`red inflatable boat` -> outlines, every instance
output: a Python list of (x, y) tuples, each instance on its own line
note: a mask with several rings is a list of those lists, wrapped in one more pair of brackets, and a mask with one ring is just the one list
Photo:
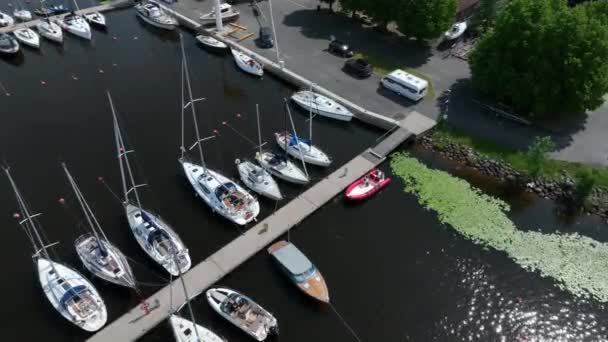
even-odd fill
[(362, 200), (370, 197), (386, 186), (387, 186), (391, 179), (385, 176), (383, 172), (375, 168), (363, 177), (354, 182), (348, 186), (345, 192), (346, 197), (352, 200)]

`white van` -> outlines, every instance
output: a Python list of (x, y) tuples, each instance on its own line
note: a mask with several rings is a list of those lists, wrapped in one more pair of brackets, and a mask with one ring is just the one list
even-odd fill
[(381, 85), (397, 94), (415, 101), (418, 101), (426, 95), (428, 86), (428, 82), (425, 80), (408, 73), (400, 69), (397, 69), (381, 79)]

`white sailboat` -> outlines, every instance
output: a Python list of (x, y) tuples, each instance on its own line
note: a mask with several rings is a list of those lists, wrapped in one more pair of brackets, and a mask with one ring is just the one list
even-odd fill
[(20, 21), (24, 22), (32, 20), (32, 15), (31, 11), (27, 10), (22, 4), (19, 0), (17, 0), (15, 8), (13, 12), (13, 14), (14, 18)]
[(66, 165), (61, 163), (67, 178), (80, 205), (91, 231), (80, 236), (75, 241), (75, 247), (78, 255), (85, 267), (94, 275), (102, 279), (115, 284), (135, 289), (136, 285), (134, 276), (130, 266), (126, 258), (118, 248), (111, 244), (101, 227), (92, 210), (82, 194)]
[(298, 137), (292, 118), (288, 103), (285, 101), (286, 109), (292, 126), (293, 134), (286, 131), (282, 133), (275, 133), (275, 137), (277, 144), (289, 154), (295, 158), (300, 158), (305, 162), (311, 164), (325, 167), (330, 165), (332, 161), (322, 150), (312, 144), (312, 113), (310, 113), (309, 124), (309, 139)]
[(18, 42), (15, 38), (10, 35), (6, 33), (0, 33), (0, 53), (6, 54), (13, 55), (19, 52), (20, 48), (20, 46)]
[(1, 12), (0, 13), (0, 27), (5, 27), (12, 26), (14, 23), (14, 19), (9, 15), (5, 13)]
[[(191, 261), (188, 250), (179, 237), (168, 224), (159, 217), (142, 206), (137, 189), (145, 184), (136, 184), (132, 168), (129, 161), (128, 154), (134, 151), (126, 150), (110, 94), (107, 93), (113, 116), (114, 123), (115, 141), (121, 174), (124, 197), (123, 204), (129, 225), (139, 245), (150, 257), (164, 268), (172, 275), (178, 275), (189, 270), (191, 266)], [(135, 201), (130, 198), (131, 194)]]
[(57, 20), (59, 24), (64, 30), (78, 37), (88, 40), (90, 40), (92, 36), (90, 26), (88, 22), (80, 15), (76, 14), (74, 11)]
[(14, 30), (13, 33), (18, 41), (23, 45), (28, 46), (32, 48), (39, 49), (40, 47), (40, 38), (38, 34), (33, 30), (27, 27), (22, 27)]
[[(181, 156), (178, 161), (182, 166), (186, 176), (196, 193), (212, 210), (229, 220), (239, 225), (244, 225), (256, 219), (259, 214), (260, 210), (259, 204), (256, 198), (235, 182), (216, 171), (207, 168), (205, 163), (202, 142), (210, 138), (201, 139), (199, 131), (195, 109), (195, 101), (193, 98), (189, 75), (187, 60), (184, 50), (183, 43), (183, 39), (180, 33), (181, 48), (182, 52), (182, 100), (181, 117), (182, 127)], [(198, 147), (201, 166), (187, 160), (185, 154), (186, 150), (184, 146), (184, 108), (191, 107), (194, 129), (196, 136), (196, 141), (190, 149)], [(183, 105), (184, 93), (184, 79), (185, 79), (188, 91), (189, 100), (187, 104)]]
[(257, 76), (263, 76), (264, 72), (262, 64), (254, 58), (247, 55), (242, 52), (235, 49), (231, 49), (232, 54), (234, 58), (235, 62), (240, 69), (247, 73)]
[[(240, 13), (236, 10), (230, 4), (224, 3), (219, 4), (219, 11), (222, 22), (224, 22), (238, 19)], [(216, 16), (217, 14), (216, 7), (213, 7), (211, 11), (201, 16), (200, 19), (204, 24), (212, 23), (216, 21)]]
[[(271, 175), (266, 169), (246, 160), (244, 162), (237, 159), (235, 162), (242, 182), (251, 190), (261, 195), (277, 201), (282, 200), (283, 197), (278, 185)], [(262, 148), (263, 144), (261, 140), (261, 135), (259, 117), (259, 107), (256, 103), (257, 124), (258, 128), (259, 151), (258, 154), (262, 155)]]
[(201, 45), (209, 50), (213, 51), (222, 52), (226, 51), (228, 49), (228, 45), (210, 36), (198, 34), (195, 38)]
[(84, 14), (84, 18), (90, 23), (98, 26), (104, 28), (106, 27), (106, 18), (102, 13), (98, 12), (94, 12), (90, 13)]
[(63, 264), (52, 260), (47, 249), (52, 246), (44, 241), (37, 223), (37, 217), (42, 214), (31, 214), (30, 210), (13, 180), (8, 168), (4, 168), (17, 200), (20, 213), (14, 216), (21, 219), (20, 224), (30, 240), (35, 251), (33, 258), (37, 268), (40, 284), (48, 300), (63, 317), (84, 330), (92, 332), (98, 330), (105, 325), (107, 318), (106, 306), (96, 289), (88, 280), (76, 271)]
[(135, 7), (138, 16), (144, 21), (156, 27), (161, 28), (167, 30), (174, 30), (179, 24), (177, 20), (163, 11), (159, 5), (148, 1), (137, 4)]
[(54, 42), (59, 43), (63, 43), (63, 31), (61, 27), (57, 24), (53, 22), (48, 18), (40, 19), (36, 26), (37, 30), (40, 35), (45, 38)]
[(291, 96), (291, 99), (301, 107), (308, 111), (310, 111), (314, 114), (330, 118), (342, 121), (351, 121), (353, 114), (347, 109), (333, 100), (325, 96), (315, 93), (311, 90), (304, 90), (296, 93)]

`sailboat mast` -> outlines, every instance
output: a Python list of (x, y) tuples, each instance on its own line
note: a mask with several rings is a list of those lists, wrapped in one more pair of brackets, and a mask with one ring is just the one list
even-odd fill
[[(62, 163), (61, 165), (72, 188), (81, 207), (83, 211), (87, 221), (97, 240), (101, 250), (103, 250), (100, 237), (97, 230), (91, 217), (92, 216), (92, 212), (89, 207), (85, 200), (76, 183), (68, 169), (66, 164)], [(96, 219), (94, 223), (97, 223)]]
[(185, 127), (185, 119), (184, 117), (185, 113), (184, 92), (185, 94), (184, 83), (184, 75), (185, 71), (183, 61), (183, 57), (180, 65), (181, 73), (181, 148), (180, 146), (181, 155), (180, 160), (183, 160), (185, 155), (186, 150), (185, 149), (184, 135)]
[(309, 139), (312, 147), (312, 117), (313, 119), (312, 110), (312, 102), (316, 102), (314, 97), (313, 86), (311, 82), (310, 86), (311, 98), (311, 106), (309, 106)]
[(193, 309), (190, 300), (191, 299), (188, 293), (186, 284), (177, 259), (175, 244), (172, 248), (173, 250), (173, 254), (174, 262), (178, 270), (180, 282), (181, 282), (185, 297), (186, 297), (186, 302), (189, 310), (190, 318), (193, 324), (193, 326), (197, 340), (198, 341), (203, 341), (199, 335)]
[(205, 171), (207, 170), (202, 147), (201, 142), (200, 134), (198, 126), (196, 113), (193, 98), (190, 79), (189, 74), (188, 64), (185, 52), (182, 33), (180, 33), (181, 50), (182, 54), (182, 60), (184, 68), (184, 72), (188, 91), (189, 100), (189, 104), (191, 108), (193, 119), (197, 142), (201, 164)]
[[(111, 109), (113, 117), (114, 124), (115, 138), (117, 149), (122, 180), (123, 185), (124, 199), (125, 203), (129, 202), (128, 193), (131, 190), (134, 192), (136, 201), (138, 207), (141, 207), (141, 203), (136, 187), (132, 170), (129, 162), (128, 155), (128, 151), (126, 151), (120, 128), (111, 96), (109, 90), (107, 94)], [(123, 157), (132, 187), (131, 189), (128, 189), (127, 188), (123, 163)]]
[(77, 11), (78, 10), (79, 12), (80, 9), (79, 8), (76, 0), (73, 0), (74, 5)]
[(259, 108), (259, 104), (256, 104), (256, 111), (257, 123), (258, 137), (259, 149), (260, 159), (262, 155), (262, 148), (261, 129), (260, 125)]
[[(308, 177), (308, 174), (304, 159), (303, 153), (302, 152), (300, 147), (299, 149), (299, 140), (291, 114), (287, 99), (284, 99), (286, 110), (288, 114), (293, 131), (294, 137), (295, 140), (298, 145), (298, 149), (301, 159), (303, 168), (307, 177)], [(287, 135), (286, 133), (285, 140), (285, 149), (287, 152)]]

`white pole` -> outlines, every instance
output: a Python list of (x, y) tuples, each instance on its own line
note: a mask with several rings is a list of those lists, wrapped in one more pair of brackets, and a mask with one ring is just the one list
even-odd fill
[(221, 16), (220, 4), (220, 0), (215, 0), (215, 5), (214, 9), (215, 11), (216, 27), (216, 31), (219, 33), (223, 32), (223, 24)]
[(276, 30), (275, 28), (273, 12), (272, 7), (272, 0), (269, 0), (269, 4), (270, 14), (271, 24), (274, 38), (274, 42), (276, 54), (277, 63), (278, 63), (281, 69), (284, 67), (283, 62), (280, 58), (280, 55), (278, 42), (278, 38), (276, 34)]

